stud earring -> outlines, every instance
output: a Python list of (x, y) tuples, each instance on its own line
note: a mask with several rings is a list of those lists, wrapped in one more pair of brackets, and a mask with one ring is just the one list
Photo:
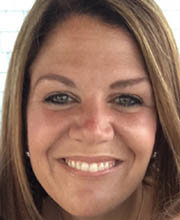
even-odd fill
[(30, 154), (29, 151), (25, 151), (27, 152), (25, 153), (28, 158), (30, 158)]
[(158, 152), (155, 151), (152, 156), (153, 159), (156, 159), (158, 155)]

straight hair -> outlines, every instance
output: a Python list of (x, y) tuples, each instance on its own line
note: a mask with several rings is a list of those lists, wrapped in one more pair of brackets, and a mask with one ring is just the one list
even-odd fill
[(171, 30), (161, 10), (153, 0), (45, 0), (37, 0), (27, 16), (17, 38), (12, 55), (9, 67), (4, 95), (0, 150), (0, 215), (5, 220), (22, 220), (27, 219), (38, 220), (42, 220), (41, 211), (43, 199), (47, 196), (46, 193), (40, 185), (34, 174), (29, 160), (26, 156), (26, 150), (28, 149), (26, 123), (26, 110), (29, 91), (30, 79), (30, 68), (45, 40), (56, 25), (64, 22), (72, 16), (80, 16), (84, 15), (93, 17), (105, 24), (118, 28), (125, 28), (136, 42), (143, 57), (149, 78), (151, 83), (154, 96), (158, 121), (158, 126), (154, 148), (157, 154), (155, 161), (151, 161), (146, 173), (145, 182), (147, 177), (152, 177), (156, 197), (153, 202), (154, 206), (154, 219), (158, 219), (158, 214), (164, 215), (164, 210), (168, 208), (172, 203), (180, 190), (180, 150), (179, 146), (180, 140), (180, 73), (179, 55), (177, 47)]

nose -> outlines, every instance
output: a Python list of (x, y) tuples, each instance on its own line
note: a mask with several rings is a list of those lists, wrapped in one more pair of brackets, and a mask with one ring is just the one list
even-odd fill
[(113, 139), (114, 135), (114, 130), (112, 125), (111, 116), (107, 113), (105, 109), (101, 104), (97, 104), (96, 106), (92, 105), (90, 106), (86, 106), (83, 110), (79, 112), (78, 116), (76, 118), (76, 122), (72, 124), (70, 128), (69, 133), (70, 138), (79, 142), (85, 143), (86, 144), (95, 145), (110, 141)]

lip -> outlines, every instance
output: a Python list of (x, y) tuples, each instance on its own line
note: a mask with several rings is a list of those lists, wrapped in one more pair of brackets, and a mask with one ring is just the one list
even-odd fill
[[(104, 156), (92, 157), (85, 157), (79, 156), (75, 156), (73, 157), (67, 157), (59, 159), (58, 160), (59, 163), (61, 167), (62, 167), (68, 172), (73, 175), (84, 177), (94, 177), (103, 176), (111, 173), (114, 172), (122, 165), (123, 161), (116, 158)], [(95, 172), (91, 172), (78, 170), (74, 168), (70, 167), (65, 163), (65, 159), (77, 161), (89, 163), (98, 163), (110, 161), (115, 161), (115, 166), (112, 167), (108, 169), (100, 171)]]
[(78, 161), (81, 161), (89, 163), (91, 163), (96, 162), (94, 163), (103, 162), (109, 161), (120, 160), (118, 159), (113, 157), (103, 156), (95, 156), (91, 157), (83, 156), (72, 156), (68, 157), (68, 156), (64, 158), (66, 159)]

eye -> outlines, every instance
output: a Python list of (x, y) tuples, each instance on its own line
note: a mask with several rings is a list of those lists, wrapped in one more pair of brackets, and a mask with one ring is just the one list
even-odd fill
[(56, 93), (58, 94), (53, 94), (48, 96), (48, 97), (45, 98), (44, 102), (51, 104), (60, 105), (64, 105), (77, 102), (76, 99), (69, 95), (65, 93)]
[(143, 100), (139, 97), (135, 95), (125, 94), (115, 97), (112, 101), (111, 99), (111, 103), (114, 103), (123, 107), (130, 107), (141, 106), (143, 104)]

